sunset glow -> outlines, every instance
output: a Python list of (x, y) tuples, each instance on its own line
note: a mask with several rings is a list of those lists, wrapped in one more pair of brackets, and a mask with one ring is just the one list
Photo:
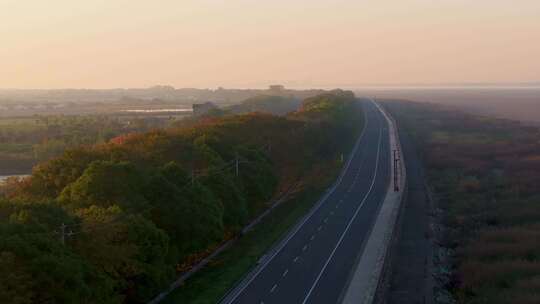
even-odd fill
[(335, 1), (323, 0), (297, 1), (215, 1), (205, 0), (159, 1), (107, 0), (85, 1), (61, 0), (49, 1), (27, 0), (1, 0), (0, 5), (0, 39), (0, 88), (47, 88), (86, 87), (90, 88), (137, 87), (166, 84), (182, 87), (263, 87), (275, 81), (290, 86), (351, 86), (376, 83), (381, 84), (479, 82), (523, 82), (540, 81), (540, 1), (465, 0)]

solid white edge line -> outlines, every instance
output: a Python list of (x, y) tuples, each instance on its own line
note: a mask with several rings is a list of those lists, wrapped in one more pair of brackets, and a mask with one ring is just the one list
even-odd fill
[[(397, 197), (398, 205), (391, 208), (395, 209), (387, 216), (391, 217), (390, 222), (384, 224), (385, 235), (382, 239), (383, 247), (377, 249), (377, 255), (379, 259), (374, 266), (375, 270), (358, 270), (366, 252), (363, 252), (357, 264), (354, 268), (352, 276), (343, 290), (340, 303), (352, 303), (356, 304), (365, 303), (372, 303), (377, 289), (380, 283), (380, 276), (383, 266), (388, 261), (382, 256), (386, 255), (390, 241), (389, 234), (392, 235), (391, 231), (395, 228), (397, 215), (399, 207), (403, 198), (403, 189), (401, 189)], [(376, 105), (381, 112), (388, 123), (389, 127), (384, 129), (386, 131), (390, 129), (390, 125), (395, 127), (394, 132), (389, 132), (389, 146), (391, 152), (392, 150), (392, 141), (391, 137), (394, 137), (394, 143), (400, 152), (400, 157), (403, 159), (399, 137), (397, 130), (397, 125), (394, 119), (377, 103), (371, 98), (372, 103)], [(393, 193), (394, 191), (390, 182), (382, 202), (384, 204)], [(404, 189), (406, 186), (406, 171), (402, 162), (401, 166), (403, 167), (401, 185)], [(365, 278), (357, 279), (360, 273), (365, 274), (373, 271), (370, 278)], [(366, 250), (370, 242), (374, 239), (372, 230), (368, 239), (365, 240)], [(377, 229), (377, 223), (380, 219), (380, 213), (374, 224), (373, 231)], [(363, 288), (366, 288), (366, 291), (359, 294), (358, 291)], [(367, 286), (360, 286), (359, 283), (364, 284), (368, 280)], [(389, 172), (393, 171), (390, 165)], [(380, 240), (380, 236), (374, 238)], [(385, 248), (383, 253), (380, 249)], [(384, 205), (380, 208), (386, 208)], [(357, 281), (355, 284), (353, 280)]]
[(359, 212), (370, 194), (375, 184), (378, 168), (380, 155), (380, 151), (382, 140), (382, 127), (379, 132), (379, 140), (377, 154), (376, 165), (374, 174), (371, 185), (369, 190), (364, 197), (361, 203), (357, 208), (353, 216), (344, 230), (339, 239), (338, 242), (331, 253), (324, 265), (312, 286), (306, 295), (302, 303), (305, 304), (308, 300), (315, 287), (318, 283), (321, 277), (334, 255), (337, 249), (340, 245), (344, 237), (348, 231), (351, 225), (356, 218)]
[[(326, 200), (335, 190), (341, 183), (343, 178), (349, 169), (351, 163), (357, 151), (361, 141), (363, 138), (368, 125), (369, 118), (365, 111), (363, 111), (364, 117), (364, 124), (363, 129), (360, 136), (356, 142), (352, 152), (349, 157), (346, 166), (341, 173), (336, 184), (332, 186), (331, 190), (327, 192), (319, 202), (315, 208), (310, 211), (302, 221), (295, 229), (285, 240), (283, 244), (281, 244), (274, 254), (272, 254), (247, 282), (238, 290), (233, 289), (234, 294), (231, 300), (222, 303), (230, 304), (235, 301), (238, 297), (251, 283), (266, 267), (281, 250), (285, 247), (289, 240), (293, 238), (296, 234), (302, 227), (311, 217), (323, 204)], [(225, 296), (225, 301), (227, 296)]]

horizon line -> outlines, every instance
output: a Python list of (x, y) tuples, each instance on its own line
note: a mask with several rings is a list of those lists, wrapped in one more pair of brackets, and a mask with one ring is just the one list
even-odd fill
[(339, 85), (335, 84), (314, 84), (310, 85), (295, 84), (285, 81), (282, 83), (276, 82), (266, 85), (263, 84), (250, 86), (245, 86), (241, 85), (228, 87), (222, 86), (195, 86), (177, 87), (173, 85), (155, 85), (136, 87), (93, 87), (72, 87), (50, 88), (16, 88), (12, 87), (4, 88), (0, 87), (0, 91), (78, 91), (86, 90), (91, 91), (133, 90), (143, 90), (163, 88), (170, 88), (176, 90), (192, 89), (201, 90), (217, 90), (221, 88), (227, 90), (268, 90), (270, 85), (279, 84), (284, 85), (285, 89), (296, 90), (317, 90), (322, 89), (326, 90), (335, 89), (354, 89), (377, 88), (384, 88), (388, 89), (397, 88), (482, 88), (540, 88), (540, 81), (512, 82), (451, 82), (429, 83), (422, 82), (414, 83), (375, 83), (353, 84), (343, 84)]

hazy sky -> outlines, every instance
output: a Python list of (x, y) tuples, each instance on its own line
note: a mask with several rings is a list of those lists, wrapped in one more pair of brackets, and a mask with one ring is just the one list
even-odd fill
[(347, 86), (371, 83), (395, 84), (400, 83), (501, 82), (540, 81), (540, 0), (254, 0), (248, 1), (230, 0), (0, 0), (0, 88), (47, 88), (84, 87), (88, 88), (141, 87), (162, 84), (202, 87), (257, 87), (277, 82), (292, 86)]

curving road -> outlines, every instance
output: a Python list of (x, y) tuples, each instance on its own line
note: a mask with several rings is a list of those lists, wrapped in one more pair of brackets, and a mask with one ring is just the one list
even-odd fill
[(366, 125), (340, 178), (336, 184), (321, 200), (318, 204), (267, 257), (262, 260), (260, 265), (223, 300), (223, 304), (319, 303), (326, 304), (340, 302), (353, 270), (361, 254), (387, 190), (390, 173), (390, 157), (388, 128), (386, 120), (371, 101), (363, 100), (363, 104), (366, 117)]

